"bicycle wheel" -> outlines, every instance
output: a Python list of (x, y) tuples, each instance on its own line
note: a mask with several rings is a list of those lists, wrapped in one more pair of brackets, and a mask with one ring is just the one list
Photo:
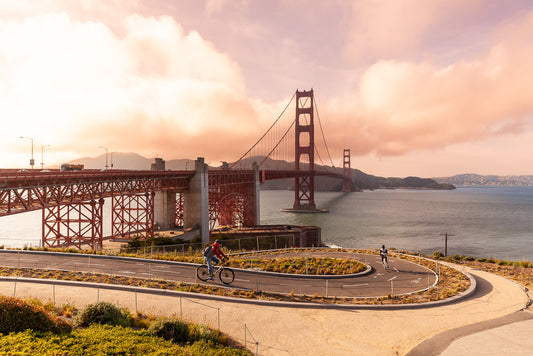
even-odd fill
[(208, 270), (208, 266), (204, 264), (205, 265), (199, 265), (201, 266), (197, 267), (197, 278), (203, 281), (207, 281), (207, 280), (209, 276)]
[(228, 285), (234, 281), (235, 275), (234, 271), (226, 267), (223, 267), (220, 271), (219, 276), (219, 280), (220, 278), (221, 282), (227, 285)]

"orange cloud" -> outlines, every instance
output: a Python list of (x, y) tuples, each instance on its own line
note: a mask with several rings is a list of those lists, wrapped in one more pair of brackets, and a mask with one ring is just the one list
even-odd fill
[[(533, 78), (530, 74), (530, 64), (533, 60), (533, 43), (528, 36), (533, 32), (533, 22), (531, 14), (522, 22), (507, 28), (496, 38), (489, 52), (475, 59), (459, 61), (445, 67), (439, 67), (431, 63), (388, 60), (381, 60), (367, 68), (362, 76), (357, 90), (344, 98), (332, 100), (327, 107), (329, 118), (335, 123), (329, 132), (352, 132), (354, 137), (344, 137), (352, 147), (352, 153), (363, 155), (373, 152), (379, 155), (400, 155), (415, 150), (441, 148), (456, 143), (476, 141), (503, 134), (518, 133), (530, 128), (529, 123), (533, 116)], [(339, 141), (344, 134), (337, 134)]]

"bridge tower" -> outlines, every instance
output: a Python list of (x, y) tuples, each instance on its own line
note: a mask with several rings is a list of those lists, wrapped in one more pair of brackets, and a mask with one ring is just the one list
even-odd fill
[[(295, 128), (295, 170), (301, 172), (295, 179), (295, 198), (293, 206), (293, 211), (316, 211), (316, 207), (314, 199), (314, 98), (314, 94), (312, 89), (309, 91), (296, 91), (296, 105)], [(306, 168), (303, 160), (306, 156), (308, 163)]]
[(349, 179), (344, 179), (343, 184), (343, 192), (350, 192), (351, 190), (351, 174), (350, 153), (350, 149), (344, 149), (343, 156), (343, 174), (345, 177), (349, 177)]

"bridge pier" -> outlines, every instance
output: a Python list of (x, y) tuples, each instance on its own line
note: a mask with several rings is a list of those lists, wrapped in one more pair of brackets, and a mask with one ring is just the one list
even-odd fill
[(165, 230), (174, 229), (176, 222), (176, 191), (167, 190), (169, 191), (156, 191), (154, 201), (154, 217), (155, 223), (160, 229)]
[(183, 216), (183, 224), (185, 229), (198, 227), (203, 244), (209, 242), (209, 205), (208, 192), (209, 188), (208, 175), (208, 166), (204, 162), (204, 158), (198, 157), (195, 163), (195, 175), (190, 179), (189, 190), (183, 193), (183, 203), (184, 207)]

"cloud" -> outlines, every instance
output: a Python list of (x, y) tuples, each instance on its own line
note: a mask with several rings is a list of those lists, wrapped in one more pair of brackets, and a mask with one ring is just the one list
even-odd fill
[[(495, 32), (489, 51), (477, 57), (458, 61), (443, 67), (427, 61), (381, 60), (368, 67), (361, 77), (358, 88), (345, 97), (332, 100), (327, 104), (327, 113), (334, 123), (329, 131), (336, 136), (333, 140), (350, 142), (353, 154), (364, 155), (372, 152), (382, 156), (401, 155), (414, 150), (437, 149), (458, 143), (478, 141), (496, 136), (520, 133), (530, 129), (533, 116), (533, 79), (530, 74), (530, 64), (533, 60), (533, 13), (515, 23)], [(350, 138), (345, 132), (351, 132)]]
[(484, 0), (474, 0), (466, 2), (459, 0), (439, 0), (429, 1), (407, 0), (392, 1), (371, 0), (353, 2), (350, 18), (347, 22), (348, 36), (344, 53), (355, 62), (364, 63), (380, 59), (409, 58), (415, 53), (420, 55), (420, 49), (425, 42), (437, 41), (443, 26), (455, 27), (463, 18), (480, 11), (483, 7)]
[(133, 15), (126, 18), (120, 36), (102, 23), (75, 21), (69, 15), (56, 13), (32, 16), (20, 21), (0, 21), (0, 79), (0, 115), (11, 119), (13, 123), (2, 130), (1, 137), (31, 136), (37, 142), (51, 144), (55, 151), (62, 150), (83, 155), (99, 151), (97, 146), (104, 146), (115, 151), (133, 151), (150, 154), (154, 152), (171, 157), (181, 157), (183, 152), (194, 156), (194, 151), (218, 156), (227, 155), (234, 157), (250, 145), (248, 132), (257, 133), (257, 126), (271, 113), (258, 112), (254, 106), (264, 109), (264, 105), (248, 99), (240, 68), (227, 54), (221, 53), (195, 31), (186, 32), (170, 17), (153, 18)]

